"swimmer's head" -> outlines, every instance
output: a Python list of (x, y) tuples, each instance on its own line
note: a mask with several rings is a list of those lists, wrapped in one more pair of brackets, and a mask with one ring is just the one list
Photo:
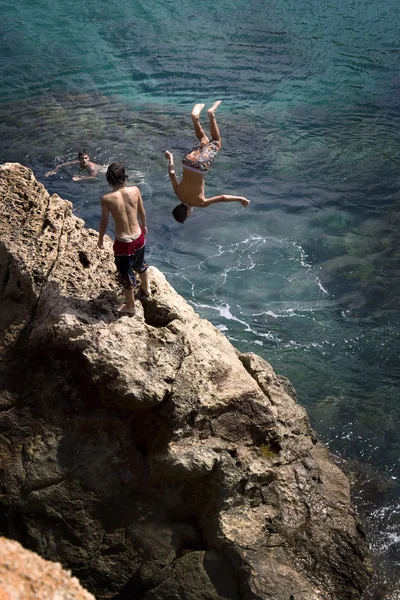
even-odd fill
[(81, 167), (84, 168), (87, 166), (90, 160), (90, 158), (86, 150), (83, 150), (78, 153), (78, 157)]
[(187, 206), (186, 204), (182, 203), (178, 205), (173, 209), (172, 213), (176, 221), (180, 223), (184, 223), (185, 221), (192, 212), (193, 211), (193, 207)]
[(109, 165), (107, 170), (106, 177), (108, 184), (113, 187), (116, 186), (120, 186), (125, 184), (128, 177), (126, 173), (124, 165), (120, 163), (113, 163)]

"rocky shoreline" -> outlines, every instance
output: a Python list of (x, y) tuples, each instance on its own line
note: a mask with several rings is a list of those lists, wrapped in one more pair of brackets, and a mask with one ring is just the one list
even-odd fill
[(97, 599), (163, 600), (168, 598), (203, 599), (355, 600), (361, 598), (371, 576), (365, 538), (351, 506), (349, 482), (312, 431), (305, 410), (297, 404), (291, 384), (258, 355), (239, 353), (213, 324), (201, 319), (155, 267), (151, 267), (152, 299), (138, 302), (136, 318), (119, 317), (115, 311), (117, 291), (110, 238), (106, 240), (104, 254), (97, 249), (97, 233), (73, 216), (71, 203), (49, 194), (26, 167), (11, 163), (0, 166), (0, 300), (1, 360), (0, 383), (0, 533), (15, 540), (49, 560), (62, 562)]

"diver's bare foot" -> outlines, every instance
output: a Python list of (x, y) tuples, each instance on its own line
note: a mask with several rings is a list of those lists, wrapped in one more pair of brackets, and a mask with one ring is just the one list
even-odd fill
[(221, 103), (223, 101), (219, 100), (215, 102), (214, 103), (207, 111), (207, 114), (208, 116), (213, 115), (218, 107)]
[(128, 314), (130, 315), (134, 315), (135, 313), (135, 307), (128, 306), (127, 304), (123, 304), (116, 310), (120, 313)]
[(198, 119), (200, 115), (200, 114), (203, 109), (205, 105), (204, 103), (198, 103), (197, 105), (196, 103), (191, 113), (192, 119)]

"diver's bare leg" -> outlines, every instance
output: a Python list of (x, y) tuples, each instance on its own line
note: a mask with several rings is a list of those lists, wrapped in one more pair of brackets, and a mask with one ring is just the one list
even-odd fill
[(205, 137), (208, 141), (208, 139), (200, 123), (200, 114), (205, 105), (203, 103), (199, 103), (194, 106), (191, 115), (195, 131), (196, 137), (200, 140), (204, 139)]
[(220, 134), (216, 120), (215, 113), (216, 110), (221, 103), (221, 102), (222, 101), (218, 100), (208, 109), (207, 113), (210, 123), (210, 127), (211, 139), (217, 141), (221, 144), (221, 139)]

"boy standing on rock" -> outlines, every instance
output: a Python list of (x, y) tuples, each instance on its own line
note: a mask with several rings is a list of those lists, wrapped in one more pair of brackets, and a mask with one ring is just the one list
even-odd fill
[(107, 181), (112, 188), (112, 192), (104, 195), (101, 200), (102, 210), (98, 241), (98, 247), (103, 250), (103, 239), (107, 228), (110, 211), (114, 220), (115, 226), (115, 241), (113, 246), (116, 266), (118, 273), (118, 278), (124, 290), (126, 301), (118, 310), (122, 313), (135, 315), (134, 291), (136, 283), (135, 271), (139, 273), (141, 291), (147, 296), (151, 294), (150, 289), (147, 270), (148, 266), (144, 259), (145, 245), (145, 235), (147, 234), (146, 215), (140, 191), (136, 186), (126, 187), (127, 176), (124, 165), (117, 163), (112, 163), (108, 168), (106, 175)]

